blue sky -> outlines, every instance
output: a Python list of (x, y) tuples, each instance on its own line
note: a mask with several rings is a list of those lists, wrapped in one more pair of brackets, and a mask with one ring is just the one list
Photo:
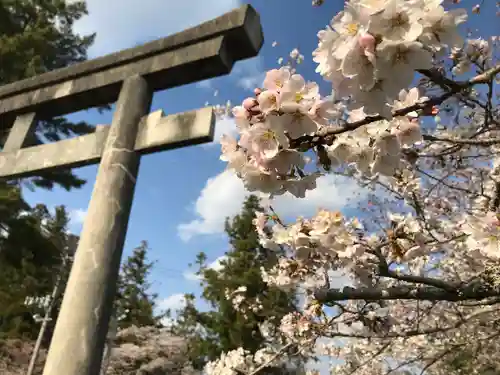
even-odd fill
[[(215, 143), (191, 147), (149, 155), (142, 158), (124, 253), (124, 258), (143, 240), (147, 240), (151, 248), (150, 258), (158, 261), (152, 276), (153, 288), (163, 301), (162, 307), (175, 307), (184, 293), (200, 292), (198, 283), (189, 276), (188, 265), (200, 251), (206, 252), (210, 261), (214, 261), (228, 249), (223, 232), (224, 219), (237, 213), (246, 194), (240, 182), (230, 173), (224, 172), (225, 164), (219, 160), (220, 147)], [(338, 0), (326, 0), (324, 7), (312, 8), (310, 0), (256, 0), (250, 2), (260, 14), (266, 42), (258, 57), (236, 64), (231, 75), (158, 93), (154, 97), (152, 110), (163, 109), (166, 114), (204, 107), (205, 103), (222, 104), (229, 100), (236, 104), (252, 93), (253, 87), (261, 85), (265, 71), (277, 67), (277, 59), (281, 56), (286, 57), (292, 49), (298, 47), (306, 59), (300, 70), (306, 78), (320, 83), (324, 94), (329, 94), (329, 86), (315, 73), (311, 55), (317, 44), (317, 34), (342, 7), (343, 2)], [(90, 14), (75, 25), (80, 33), (98, 32), (96, 42), (89, 52), (91, 58), (110, 53), (168, 35), (222, 14), (242, 4), (237, 0), (141, 0), (139, 9), (137, 0), (87, 0)], [(358, 200), (356, 194), (362, 194), (355, 185), (329, 176), (320, 180), (318, 189), (303, 200), (297, 200), (289, 196), (281, 197), (275, 205), (279, 214), (288, 217), (313, 214), (318, 207), (339, 209)], [(90, 198), (97, 167), (91, 166), (77, 170), (77, 174), (88, 180), (83, 189), (67, 192), (62, 190), (26, 192), (28, 201), (34, 204), (40, 202), (53, 206), (64, 204), (72, 213), (71, 229), (78, 234)], [(110, 124), (112, 115), (111, 110), (101, 115), (93, 110), (70, 115), (71, 119), (87, 121), (92, 124)], [(230, 121), (217, 123), (216, 140), (225, 131), (232, 132), (235, 128)], [(499, 19), (486, 14), (486, 27), (493, 33)], [(469, 10), (474, 3), (468, 0), (463, 2)], [(278, 41), (278, 46), (272, 47), (273, 41)]]

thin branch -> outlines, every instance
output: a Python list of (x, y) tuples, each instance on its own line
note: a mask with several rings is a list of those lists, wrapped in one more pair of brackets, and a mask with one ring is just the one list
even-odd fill
[[(334, 127), (330, 126), (322, 129), (313, 135), (306, 135), (290, 140), (290, 148), (296, 148), (300, 149), (305, 148), (310, 148), (319, 145), (327, 144), (334, 140), (334, 136), (340, 134), (357, 129), (362, 126), (378, 121), (387, 119), (379, 114), (374, 116), (368, 116), (358, 121), (348, 123), (340, 127), (336, 126)], [(412, 112), (426, 109), (435, 105), (440, 104), (455, 94), (453, 92), (449, 92), (437, 97), (426, 100), (401, 109), (396, 110), (392, 112), (393, 117), (404, 116)]]
[(263, 364), (247, 374), (248, 375), (255, 375), (259, 373), (261, 371), (266, 368), (274, 361), (280, 357), (286, 351), (294, 345), (297, 343), (291, 342), (290, 342), (284, 346), (268, 360)]
[(446, 332), (459, 328), (464, 325), (471, 322), (474, 319), (486, 315), (497, 313), (498, 310), (491, 310), (486, 311), (480, 311), (480, 312), (471, 314), (463, 318), (448, 326), (431, 328), (421, 329), (418, 328), (418, 321), (417, 324), (417, 328), (412, 330), (407, 330), (403, 332), (388, 332), (382, 335), (374, 334), (347, 333), (335, 332), (327, 333), (329, 337), (343, 337), (347, 338), (370, 339), (381, 339), (402, 338), (406, 338), (425, 335), (429, 335)]
[(429, 141), (435, 141), (467, 145), (486, 146), (490, 146), (494, 144), (500, 144), (500, 138), (494, 138), (478, 140), (470, 139), (449, 138), (432, 136), (433, 135), (422, 135), (423, 139)]
[(468, 81), (470, 85), (481, 84), (487, 84), (492, 81), (495, 76), (500, 73), (500, 63), (494, 67), (475, 77)]
[(386, 343), (388, 344), (385, 344), (378, 350), (369, 358), (367, 359), (362, 363), (350, 372), (349, 375), (351, 375), (353, 374), (361, 368), (367, 365), (382, 353), (389, 347), (390, 343)]
[(496, 212), (497, 211), (498, 211), (500, 204), (500, 181), (496, 181), (494, 187), (493, 196), (491, 199), (489, 207), (490, 211)]
[[(382, 277), (386, 277), (410, 283), (422, 284), (440, 289), (447, 291), (454, 292), (460, 287), (460, 284), (454, 284), (438, 279), (422, 276), (413, 275), (405, 274), (401, 274), (390, 269), (386, 259), (381, 253), (380, 248), (389, 244), (387, 243), (382, 243), (378, 248), (367, 251), (373, 254), (379, 259), (379, 264), (378, 275)], [(456, 240), (464, 236), (459, 236), (457, 237), (451, 238), (448, 242)]]
[[(466, 91), (474, 85), (488, 83), (500, 72), (500, 63), (496, 67), (492, 68), (468, 81), (461, 82), (457, 82), (447, 78), (437, 71), (420, 71), (418, 72), (425, 75), (438, 84), (447, 91), (441, 95), (392, 112), (393, 117), (404, 116), (411, 112), (418, 111), (422, 111), (435, 105), (439, 105), (449, 98), (459, 93)], [(387, 119), (379, 114), (375, 116), (368, 116), (361, 120), (346, 124), (340, 127), (334, 127), (330, 126), (322, 129), (315, 134), (303, 136), (290, 140), (290, 148), (306, 150), (319, 145), (330, 144), (334, 141), (335, 135), (354, 130), (362, 126), (378, 121)]]
[(387, 269), (383, 272), (380, 272), (379, 275), (385, 277), (389, 277), (394, 279), (411, 283), (423, 284), (451, 292), (456, 290), (456, 286), (450, 284), (444, 281), (437, 279), (427, 277), (412, 275), (402, 274), (398, 274), (397, 272)]

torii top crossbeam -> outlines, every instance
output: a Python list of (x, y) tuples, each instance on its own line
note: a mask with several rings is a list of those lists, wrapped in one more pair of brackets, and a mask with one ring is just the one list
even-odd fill
[(115, 102), (118, 97), (123, 80), (131, 75), (138, 74), (146, 78), (151, 88), (156, 91), (228, 74), (236, 61), (256, 56), (263, 43), (263, 35), (258, 13), (249, 5), (245, 5), (219, 17), (178, 33), (132, 48), (9, 84), (0, 87), (0, 129), (10, 127), (16, 115), (28, 112), (36, 112), (39, 118), (62, 115)]

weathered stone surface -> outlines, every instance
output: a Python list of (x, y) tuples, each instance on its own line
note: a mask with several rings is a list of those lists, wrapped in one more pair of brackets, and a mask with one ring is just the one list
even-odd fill
[(34, 90), (0, 99), (0, 120), (3, 125), (9, 121), (9, 116), (16, 115), (25, 111), (36, 112), (39, 118), (46, 118), (69, 113), (96, 106), (112, 103), (117, 99), (123, 80), (136, 74), (144, 76), (153, 90), (163, 89), (193, 82), (220, 75), (227, 74), (231, 69), (233, 61), (227, 51), (227, 46), (224, 42), (225, 37), (221, 36), (210, 40), (133, 62), (126, 65), (121, 65), (85, 76), (47, 86)]
[(101, 156), (107, 136), (109, 128), (108, 126), (97, 126), (95, 132), (93, 133), (62, 141), (25, 148), (17, 151), (7, 152), (0, 152), (0, 177), (10, 178), (27, 177), (35, 175), (41, 171), (51, 171), (59, 168), (78, 167), (97, 163)]
[(26, 141), (29, 140), (29, 136), (34, 132), (37, 123), (36, 118), (36, 113), (32, 112), (17, 116), (15, 123), (8, 136), (5, 144), (2, 151), (6, 151), (5, 152), (18, 150), (26, 145)]
[(234, 56), (238, 59), (244, 59), (255, 55), (260, 49), (263, 39), (260, 23), (259, 16), (251, 6), (244, 5), (241, 7), (233, 10), (221, 16), (194, 27), (158, 40), (153, 41), (140, 46), (128, 49), (50, 72), (0, 87), (0, 99), (13, 94), (24, 92), (48, 85), (84, 76), (120, 65), (124, 65), (153, 55), (178, 49), (187, 45), (194, 44), (222, 35), (230, 37), (228, 42), (232, 48), (237, 49)]
[(215, 125), (216, 118), (212, 108), (208, 107), (202, 109), (170, 115), (164, 118), (162, 111), (155, 112), (147, 116), (146, 120), (140, 124), (134, 149), (142, 155), (177, 148), (204, 143), (212, 142), (214, 137)]
[(5, 128), (16, 114), (35, 110), (41, 116), (50, 116), (61, 115), (91, 107), (107, 104), (115, 101), (118, 97), (121, 81), (128, 76), (135, 74), (144, 74), (153, 90), (161, 90), (229, 73), (233, 62), (255, 56), (263, 45), (263, 35), (259, 16), (251, 6), (245, 5), (226, 14), (185, 31), (133, 48), (24, 80), (0, 87), (0, 127)]
[[(5, 375), (25, 375), (27, 371), (30, 360), (34, 347), (34, 342), (17, 339), (9, 339), (5, 340), (0, 340), (0, 374)], [(45, 361), (46, 351), (42, 349), (39, 354), (38, 359), (37, 366), (34, 367), (33, 375), (39, 375), (42, 373), (43, 363)]]
[[(186, 361), (187, 341), (181, 337), (173, 336), (167, 329), (152, 327), (140, 327), (132, 326), (118, 331), (111, 353), (110, 360), (106, 369), (106, 375), (198, 375)], [(0, 341), (0, 375), (25, 375), (34, 347), (34, 342), (17, 340)], [(41, 375), (46, 357), (46, 349), (41, 349), (33, 375)]]
[(181, 337), (173, 336), (167, 329), (152, 327), (139, 327), (133, 326), (118, 332), (115, 342), (115, 345), (111, 351), (111, 357), (106, 374), (109, 375), (187, 375), (193, 372), (186, 360), (187, 341)]
[(152, 98), (152, 92), (145, 79), (139, 76), (133, 76), (124, 81), (107, 138), (83, 228), (52, 339), (43, 375), (94, 375), (99, 374), (114, 299), (116, 295), (116, 285), (140, 160), (140, 155), (134, 150), (140, 120), (148, 113)]
[[(98, 163), (102, 155), (109, 130), (109, 126), (98, 126), (94, 133), (89, 134), (62, 141), (25, 148), (20, 150), (16, 148), (10, 152), (0, 152), (0, 177), (12, 178), (25, 177), (35, 175), (41, 171), (48, 171), (60, 168), (77, 167)], [(141, 155), (190, 145), (213, 141), (215, 117), (212, 109), (208, 107), (202, 109), (167, 116), (163, 118), (163, 111), (157, 111), (146, 116), (140, 122), (134, 150)]]

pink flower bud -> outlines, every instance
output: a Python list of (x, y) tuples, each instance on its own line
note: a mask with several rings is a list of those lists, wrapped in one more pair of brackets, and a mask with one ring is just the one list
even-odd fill
[(257, 103), (255, 99), (256, 98), (246, 98), (243, 102), (243, 106), (246, 110), (250, 110), (251, 109), (258, 104)]
[(241, 106), (237, 106), (233, 108), (232, 113), (234, 116), (235, 117), (239, 119), (248, 119), (250, 116), (250, 112)]
[(374, 52), (375, 48), (376, 40), (374, 36), (368, 33), (363, 34), (359, 36), (359, 37), (358, 41), (360, 46), (364, 49), (370, 52)]

